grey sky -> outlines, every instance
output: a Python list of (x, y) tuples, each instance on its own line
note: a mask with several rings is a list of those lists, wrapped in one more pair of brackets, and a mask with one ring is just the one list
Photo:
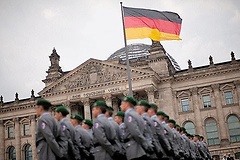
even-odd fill
[[(31, 89), (35, 89), (35, 93), (43, 89), (44, 83), (40, 81), (45, 78), (47, 70), (50, 64), (48, 57), (51, 53), (54, 46), (61, 57), (60, 65), (64, 71), (71, 70), (90, 58), (94, 58), (104, 60), (114, 52), (123, 46), (123, 39), (121, 18), (120, 5), (118, 0), (68, 0), (54, 1), (44, 0), (40, 1), (24, 0), (19, 1), (9, 0), (0, 0), (0, 95), (3, 95), (5, 101), (14, 100), (15, 91), (19, 93), (19, 98), (25, 98), (30, 96)], [(209, 1), (205, 0), (200, 1), (186, 0), (182, 1), (178, 0), (127, 0), (122, 3), (130, 7), (148, 8), (163, 11), (172, 11), (178, 13), (183, 19), (181, 35), (182, 41), (164, 41), (162, 43), (168, 53), (172, 55), (180, 65), (182, 69), (187, 68), (187, 60), (191, 59), (194, 67), (208, 64), (208, 56), (212, 55), (215, 63), (230, 60), (230, 52), (234, 51), (237, 58), (240, 58), (240, 0), (213, 0)], [(128, 41), (128, 44), (133, 43), (144, 43), (151, 44), (149, 39)]]

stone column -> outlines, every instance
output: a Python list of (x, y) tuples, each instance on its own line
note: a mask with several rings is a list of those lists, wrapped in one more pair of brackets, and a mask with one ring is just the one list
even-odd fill
[(85, 117), (83, 118), (87, 119), (91, 119), (91, 111), (89, 98), (82, 98), (81, 101), (83, 103), (84, 107), (84, 115)]
[(21, 136), (20, 127), (19, 118), (15, 118), (14, 120), (15, 124), (14, 134), (15, 138), (16, 146), (15, 144), (16, 154), (16, 160), (21, 160)]
[[(192, 98), (193, 103), (192, 101), (193, 106), (192, 109), (193, 107), (195, 117), (195, 121), (196, 127), (195, 125), (196, 133), (197, 133), (201, 135), (203, 135), (203, 129), (202, 118), (199, 106), (198, 96), (197, 91), (198, 89), (196, 87), (191, 89), (192, 95), (193, 100)], [(189, 101), (190, 103), (190, 98)]]
[(0, 144), (0, 157), (4, 158), (2, 157), (4, 157), (5, 149), (5, 127), (3, 123), (3, 120), (0, 120), (0, 139), (1, 137)]
[(115, 114), (119, 111), (118, 100), (116, 97), (112, 99), (112, 105), (114, 110), (114, 114)]
[(219, 84), (213, 84), (211, 87), (213, 88), (214, 94), (216, 105), (217, 118), (216, 122), (217, 121), (219, 125), (218, 131), (220, 136), (220, 141), (223, 142), (221, 141), (225, 141), (227, 140), (228, 142), (227, 129), (225, 123), (225, 118), (223, 112), (221, 97), (221, 94), (219, 90)]
[(34, 115), (30, 116), (29, 118), (31, 121), (31, 128), (32, 142), (31, 144), (32, 148), (32, 154), (33, 160), (37, 159), (37, 155), (36, 144), (36, 116)]
[(108, 106), (112, 106), (112, 95), (110, 94), (105, 94), (103, 97), (105, 101)]
[(240, 104), (240, 80), (236, 80), (238, 81), (234, 81), (234, 83), (236, 87), (236, 91), (237, 97), (236, 95), (237, 99), (237, 103)]
[(155, 88), (153, 87), (148, 87), (150, 88), (146, 88), (145, 90), (147, 94), (149, 103), (155, 103), (154, 100), (155, 100), (154, 97)]

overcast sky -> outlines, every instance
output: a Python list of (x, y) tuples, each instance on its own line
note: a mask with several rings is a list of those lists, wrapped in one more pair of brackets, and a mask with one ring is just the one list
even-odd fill
[[(118, 0), (65, 0), (57, 1), (43, 0), (39, 1), (25, 0), (18, 1), (12, 0), (0, 0), (0, 93), (4, 98), (4, 102), (14, 100), (16, 91), (19, 93), (19, 98), (25, 98), (30, 97), (30, 92), (33, 88), (36, 94), (43, 89), (44, 84), (41, 80), (45, 79), (46, 73), (50, 64), (48, 57), (51, 53), (54, 46), (61, 57), (60, 62), (63, 71), (71, 70), (90, 58), (105, 60), (114, 52), (124, 46), (123, 39), (120, 5)], [(164, 41), (162, 43), (168, 53), (174, 57), (182, 69), (187, 68), (187, 60), (191, 59), (194, 67), (208, 64), (208, 56), (212, 55), (215, 63), (217, 63), (230, 60), (230, 52), (234, 50), (236, 58), (240, 58), (240, 0), (194, 0), (127, 0), (122, 2), (126, 6), (133, 7), (154, 9), (162, 11), (172, 11), (179, 14), (183, 20), (181, 34), (182, 41)], [(128, 41), (128, 44), (135, 43), (141, 43), (152, 44), (149, 39)]]

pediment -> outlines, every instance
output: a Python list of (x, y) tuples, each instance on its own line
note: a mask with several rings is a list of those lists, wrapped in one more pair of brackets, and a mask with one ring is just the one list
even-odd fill
[(208, 94), (212, 92), (212, 88), (208, 87), (204, 87), (204, 88), (199, 89), (198, 93), (201, 94)]
[(220, 90), (231, 90), (235, 88), (234, 84), (232, 83), (228, 83), (230, 84), (225, 84), (220, 86)]
[[(114, 81), (124, 80), (127, 79), (127, 75), (126, 66), (112, 63), (107, 61), (103, 61), (94, 59), (90, 59), (85, 62), (68, 73), (47, 87), (45, 88), (39, 93), (40, 95), (57, 91), (63, 91), (70, 90), (83, 87), (88, 87), (92, 88), (97, 85)], [(132, 78), (136, 77), (140, 77), (142, 76), (144, 77), (154, 75), (154, 72), (150, 71), (144, 71), (134, 67), (131, 67), (131, 70)]]
[(188, 97), (192, 94), (188, 91), (181, 91), (177, 93), (177, 98), (181, 98)]

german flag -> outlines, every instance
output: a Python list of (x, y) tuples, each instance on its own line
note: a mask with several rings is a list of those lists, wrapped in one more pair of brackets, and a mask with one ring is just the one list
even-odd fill
[(169, 12), (166, 11), (162, 12), (154, 10), (135, 8), (123, 7), (124, 15), (124, 21), (125, 25), (126, 37), (127, 40), (134, 39), (138, 39), (149, 38), (155, 41), (170, 40), (181, 40), (180, 36), (179, 38), (180, 33), (182, 20), (178, 14), (177, 13)]

